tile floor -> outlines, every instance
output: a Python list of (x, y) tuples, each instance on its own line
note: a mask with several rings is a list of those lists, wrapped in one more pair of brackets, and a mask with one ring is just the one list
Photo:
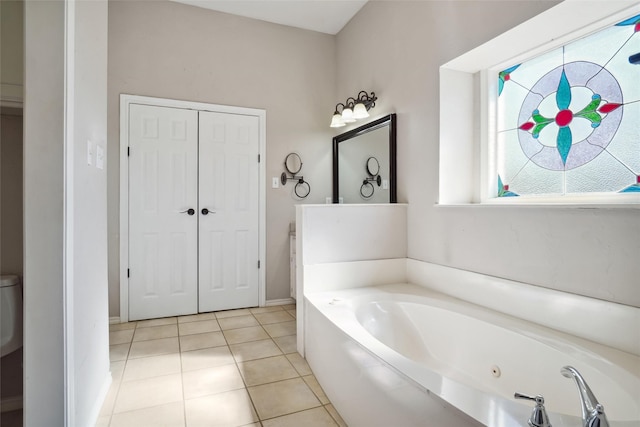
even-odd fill
[(214, 426), (227, 427), (242, 426), (283, 427), (346, 426), (323, 392), (307, 363), (296, 351), (295, 305), (234, 310), (118, 324), (110, 326), (110, 353), (113, 382), (96, 427)]

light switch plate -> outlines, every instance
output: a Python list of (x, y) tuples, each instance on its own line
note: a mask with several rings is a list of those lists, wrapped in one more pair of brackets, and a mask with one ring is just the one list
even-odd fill
[(276, 177), (272, 177), (272, 188), (277, 189), (275, 188), (279, 188), (280, 182), (280, 178)]

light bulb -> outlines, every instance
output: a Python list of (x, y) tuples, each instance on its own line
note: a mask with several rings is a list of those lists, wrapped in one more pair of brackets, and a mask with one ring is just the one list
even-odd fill
[(353, 111), (353, 118), (357, 119), (361, 119), (369, 117), (369, 114), (364, 104), (360, 102), (355, 105)]
[(342, 121), (345, 123), (351, 123), (356, 121), (356, 120), (353, 115), (353, 111), (351, 108), (345, 107), (342, 111)]
[(338, 113), (337, 113), (333, 115), (331, 122), (330, 127), (334, 128), (338, 127), (342, 127), (346, 125), (345, 124), (343, 120), (341, 115)]

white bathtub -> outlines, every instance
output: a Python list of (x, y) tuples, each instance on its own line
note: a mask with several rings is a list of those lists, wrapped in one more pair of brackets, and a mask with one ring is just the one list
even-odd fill
[(401, 284), (312, 293), (305, 295), (305, 352), (308, 361), (330, 399), (350, 426), (387, 426), (402, 427), (414, 425), (443, 426), (526, 426), (533, 403), (513, 400), (514, 392), (543, 396), (553, 427), (580, 426), (580, 406), (577, 388), (573, 381), (562, 376), (559, 370), (566, 365), (572, 365), (581, 372), (605, 410), (612, 426), (640, 426), (640, 357), (632, 354), (512, 317), (417, 286)]

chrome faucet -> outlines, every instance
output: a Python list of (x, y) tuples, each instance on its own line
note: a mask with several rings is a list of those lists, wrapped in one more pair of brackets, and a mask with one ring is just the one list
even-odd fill
[(584, 427), (610, 427), (602, 405), (598, 401), (580, 373), (574, 368), (570, 366), (566, 366), (561, 369), (561, 374), (565, 377), (574, 379), (579, 391), (581, 403), (583, 424)]
[(515, 392), (514, 398), (518, 399), (522, 399), (534, 401), (536, 404), (528, 421), (528, 425), (531, 427), (552, 427), (544, 406), (544, 400), (543, 396), (539, 395), (535, 396), (530, 396)]

